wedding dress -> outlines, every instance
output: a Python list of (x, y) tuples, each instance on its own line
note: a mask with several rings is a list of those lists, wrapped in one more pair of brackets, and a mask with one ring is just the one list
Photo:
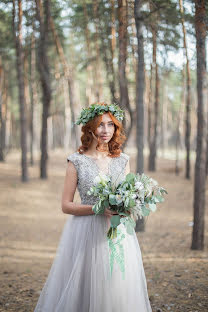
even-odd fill
[[(135, 232), (131, 235), (127, 233), (123, 224), (119, 224), (119, 231), (125, 235), (123, 241), (125, 264), (125, 278), (123, 278), (117, 262), (114, 262), (112, 274), (110, 274), (109, 255), (109, 247), (107, 237), (107, 232), (109, 228), (109, 218), (103, 215), (89, 215), (87, 216), (69, 216), (65, 224), (58, 246), (55, 258), (51, 267), (50, 271), (39, 298), (34, 312), (152, 312), (151, 306), (149, 300), (146, 281), (140, 248), (137, 237)], [(95, 177), (101, 172), (96, 160), (89, 156), (76, 152), (67, 157), (67, 161), (71, 161), (74, 165), (77, 171), (78, 177), (78, 182), (77, 186), (81, 199), (81, 204), (94, 204), (97, 199), (92, 195), (87, 195), (87, 192), (92, 185)], [(111, 158), (108, 164), (108, 169), (107, 173), (115, 180), (119, 178), (121, 181), (125, 176), (125, 169), (129, 156), (122, 152), (119, 157)]]

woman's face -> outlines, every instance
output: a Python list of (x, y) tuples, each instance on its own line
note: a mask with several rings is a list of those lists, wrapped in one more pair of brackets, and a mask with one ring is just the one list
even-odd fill
[(113, 136), (115, 129), (114, 123), (110, 117), (108, 113), (104, 113), (102, 116), (102, 120), (100, 124), (97, 128), (95, 132), (96, 136), (99, 137), (100, 141), (104, 143), (108, 143), (111, 139)]

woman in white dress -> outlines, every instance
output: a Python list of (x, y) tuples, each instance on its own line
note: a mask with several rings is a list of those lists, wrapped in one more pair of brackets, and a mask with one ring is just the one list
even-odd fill
[[(125, 279), (121, 273), (120, 266), (115, 261), (111, 275), (110, 271), (109, 248), (107, 234), (110, 224), (110, 219), (114, 213), (107, 207), (103, 215), (95, 215), (92, 208), (98, 199), (92, 195), (87, 195), (87, 192), (92, 185), (95, 178), (100, 172), (110, 175), (112, 180), (122, 180), (130, 171), (129, 156), (121, 151), (121, 147), (126, 138), (124, 134), (121, 122), (124, 116), (122, 110), (116, 105), (109, 105), (101, 103), (91, 105), (88, 109), (83, 109), (79, 118), (76, 123), (83, 124), (82, 128), (81, 145), (78, 151), (68, 156), (68, 160), (62, 197), (62, 212), (71, 215), (66, 221), (57, 250), (56, 255), (34, 311), (39, 312), (152, 312), (149, 300), (146, 281), (140, 248), (135, 231), (132, 236), (127, 233), (123, 224), (119, 224), (119, 232), (125, 236), (122, 242), (124, 249), (125, 263), (124, 261)], [(77, 187), (82, 201), (79, 205), (72, 201)]]

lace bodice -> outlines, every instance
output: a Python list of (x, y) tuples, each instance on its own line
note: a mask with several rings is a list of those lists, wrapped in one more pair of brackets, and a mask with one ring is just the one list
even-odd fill
[[(74, 165), (77, 171), (78, 180), (77, 185), (78, 190), (80, 195), (82, 205), (83, 204), (87, 204), (92, 205), (99, 199), (92, 195), (87, 195), (87, 192), (93, 184), (96, 176), (101, 172), (100, 168), (96, 162), (96, 160), (89, 156), (75, 152), (67, 157), (67, 161), (71, 161)], [(108, 169), (106, 173), (111, 176), (113, 182), (118, 182), (125, 178), (125, 171), (126, 165), (129, 157), (126, 153), (121, 153), (119, 157), (111, 158), (108, 164)]]

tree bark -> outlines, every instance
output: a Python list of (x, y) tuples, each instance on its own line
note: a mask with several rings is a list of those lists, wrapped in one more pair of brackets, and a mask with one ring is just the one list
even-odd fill
[(182, 91), (180, 105), (178, 113), (178, 116), (176, 124), (176, 153), (175, 170), (175, 174), (178, 175), (179, 175), (180, 170), (179, 165), (179, 152), (181, 145), (181, 136), (183, 125), (184, 112), (185, 96), (185, 67), (182, 71)]
[(7, 104), (7, 94), (6, 96), (7, 90), (5, 72), (5, 71), (2, 64), (1, 55), (0, 57), (0, 161), (5, 161), (5, 152), (6, 132), (6, 124)]
[[(34, 163), (34, 148), (38, 149), (39, 151), (39, 141), (37, 133), (38, 128), (38, 124), (37, 124), (39, 119), (37, 115), (38, 115), (37, 104), (38, 106), (38, 98), (36, 81), (35, 72), (36, 72), (35, 67), (36, 62), (35, 39), (34, 33), (33, 31), (31, 38), (31, 47), (30, 68), (30, 84), (29, 82), (30, 88), (30, 139), (30, 164), (33, 165)], [(33, 27), (34, 29), (34, 24)]]
[[(76, 145), (78, 141), (78, 137), (75, 125), (75, 114), (74, 109), (76, 105), (75, 87), (74, 85), (73, 72), (68, 63), (64, 54), (64, 51), (59, 38), (56, 31), (54, 22), (51, 15), (50, 20), (50, 24), (54, 39), (59, 57), (64, 70), (64, 76), (68, 84), (69, 96), (69, 105), (71, 113), (71, 125), (72, 125), (71, 129), (72, 133), (72, 137), (74, 138), (75, 145)], [(69, 115), (68, 112), (65, 111), (66, 114)], [(66, 124), (66, 131), (68, 130)], [(68, 120), (65, 121), (68, 122)]]
[(205, 52), (206, 30), (206, 19), (205, 0), (195, 0), (195, 23), (196, 39), (197, 61), (197, 99), (198, 103), (197, 118), (197, 141), (196, 158), (195, 167), (194, 190), (194, 223), (192, 235), (192, 240), (191, 249), (204, 250), (204, 226), (205, 204), (206, 169), (206, 149), (207, 127), (207, 109), (205, 101), (206, 96), (205, 95), (206, 87), (205, 89), (206, 75), (206, 56)]
[[(23, 58), (22, 35), (22, 1), (18, 0), (18, 15), (16, 12), (16, 0), (13, 0), (13, 29), (16, 48), (16, 58), (17, 74), (18, 80), (19, 100), (20, 122), (20, 131), (21, 153), (21, 169), (22, 167), (21, 180), (24, 182), (28, 181), (28, 176), (27, 153), (27, 124), (25, 106), (24, 83), (24, 63)], [(16, 17), (17, 19), (17, 25), (16, 22)]]
[(126, 74), (126, 70), (127, 48), (127, 39), (128, 33), (127, 35), (128, 17), (128, 4), (127, 0), (118, 0), (118, 10), (119, 32), (119, 69), (118, 67), (119, 73), (119, 78), (120, 100), (120, 105), (122, 109), (126, 109), (129, 113), (130, 116), (129, 125), (127, 129), (125, 118), (123, 124), (126, 129), (126, 133), (127, 139), (130, 135), (130, 134), (133, 124), (133, 112), (130, 106), (128, 90), (128, 86)]
[(89, 33), (88, 26), (88, 14), (87, 9), (86, 0), (84, 0), (83, 3), (84, 18), (85, 28), (85, 34), (87, 58), (87, 75), (86, 90), (87, 102), (88, 106), (93, 103), (96, 99), (93, 88), (93, 71), (91, 62), (92, 54), (90, 43)]
[(164, 73), (163, 78), (162, 99), (162, 103), (161, 108), (162, 106), (161, 119), (161, 142), (162, 154), (164, 158), (165, 156), (165, 151), (168, 145), (167, 135), (168, 129), (167, 123), (168, 109), (168, 87), (167, 83), (168, 81), (169, 73), (168, 71)]
[[(137, 121), (136, 126), (136, 144), (138, 152), (137, 155), (137, 167), (136, 171), (142, 174), (144, 171), (144, 158), (143, 154), (144, 144), (144, 97), (145, 81), (144, 70), (145, 66), (144, 61), (144, 49), (142, 23), (141, 9), (142, 1), (140, 0), (135, 0), (134, 13), (136, 26), (136, 30), (138, 47), (138, 62), (137, 67), (136, 96), (136, 117)], [(136, 225), (135, 231), (137, 232), (145, 230), (144, 222), (144, 218), (137, 220)]]
[(50, 78), (49, 63), (47, 53), (48, 41), (48, 37), (50, 17), (50, 0), (44, 0), (44, 4), (43, 8), (41, 0), (36, 0), (36, 6), (37, 16), (39, 21), (40, 33), (40, 39), (38, 49), (38, 68), (40, 75), (41, 84), (42, 90), (42, 98), (43, 104), (42, 119), (41, 142), (41, 151), (40, 172), (40, 176), (43, 180), (47, 178), (47, 165), (48, 155), (47, 124), (47, 120), (49, 115), (49, 111), (51, 102), (51, 87)]
[(98, 27), (99, 23), (98, 14), (98, 2), (97, 0), (93, 0), (93, 15), (95, 27), (95, 41), (94, 39), (95, 47), (96, 57), (94, 69), (95, 75), (95, 91), (96, 99), (99, 103), (100, 101), (102, 96), (102, 92), (101, 75), (101, 70), (99, 53), (98, 36), (99, 38)]
[(183, 33), (183, 38), (184, 48), (186, 59), (186, 87), (187, 91), (186, 98), (186, 124), (185, 122), (186, 127), (185, 136), (186, 156), (186, 166), (185, 175), (186, 179), (190, 179), (190, 172), (191, 168), (190, 163), (190, 146), (191, 126), (190, 118), (191, 106), (191, 85), (190, 68), (189, 63), (188, 52), (186, 36), (186, 31), (185, 27), (183, 14), (184, 14), (183, 4), (183, 0), (179, 0), (179, 4), (181, 16), (181, 20)]
[(153, 45), (153, 52), (152, 73), (152, 77), (151, 81), (153, 86), (153, 90), (152, 95), (154, 94), (154, 100), (150, 102), (150, 125), (149, 130), (150, 128), (149, 139), (149, 152), (148, 167), (149, 171), (155, 171), (156, 169), (156, 160), (157, 146), (158, 126), (159, 104), (159, 76), (158, 72), (157, 55), (157, 29), (156, 25), (152, 25)]
[[(112, 25), (108, 25), (107, 21), (103, 28), (102, 23), (99, 23), (100, 46), (100, 51), (105, 66), (106, 72), (106, 77), (107, 83), (109, 87), (111, 98), (111, 102), (114, 103), (118, 104), (120, 102), (119, 101), (116, 90), (116, 75), (113, 61), (115, 56), (116, 41), (115, 32), (116, 34), (115, 23), (115, 13), (114, 0), (111, 0), (111, 19)], [(98, 7), (97, 15), (98, 13), (98, 19), (101, 20), (100, 12)], [(111, 34), (112, 38), (110, 40), (110, 36)]]

